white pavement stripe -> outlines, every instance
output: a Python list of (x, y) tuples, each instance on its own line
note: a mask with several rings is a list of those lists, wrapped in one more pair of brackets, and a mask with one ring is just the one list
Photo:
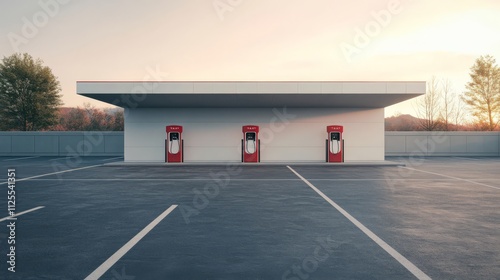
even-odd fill
[(91, 280), (98, 279), (121, 258), (133, 247), (147, 234), (159, 223), (177, 207), (177, 205), (172, 205), (142, 230), (123, 246), (103, 263), (95, 270), (91, 274), (84, 279), (86, 280)]
[[(43, 174), (25, 178), (17, 179), (16, 177), (16, 182), (31, 180), (37, 178), (48, 176), (52, 175), (65, 173), (74, 171), (79, 170), (87, 169), (96, 167), (101, 166), (103, 165), (101, 164), (97, 165), (87, 166), (84, 167), (66, 170), (55, 172)], [(0, 185), (3, 185), (9, 183), (7, 182), (2, 182)]]
[(37, 158), (40, 156), (32, 156), (30, 157), (24, 157), (20, 158), (6, 159), (1, 161), (10, 161), (21, 160), (28, 159)]
[(36, 211), (45, 207), (46, 206), (39, 206), (22, 212), (20, 212), (12, 216), (8, 216), (1, 219), (0, 218), (0, 222), (5, 221), (3, 220), (8, 220), (8, 219), (22, 215), (28, 213), (35, 211)]
[[(200, 181), (205, 182), (214, 180), (212, 178), (198, 179), (183, 179), (167, 178), (163, 179), (159, 178), (104, 178), (100, 179), (92, 178), (65, 178), (64, 181), (166, 181), (164, 182), (173, 181)], [(300, 179), (231, 179), (231, 181), (300, 181)], [(58, 181), (61, 179), (31, 179), (31, 181)]]
[(112, 158), (101, 160), (102, 161), (109, 161), (117, 159), (120, 159), (124, 157), (114, 157), (116, 158)]
[(483, 161), (483, 159), (479, 159), (473, 158), (461, 157), (455, 156), (451, 158), (460, 159), (471, 161)]
[[(64, 181), (167, 181), (207, 181), (214, 180), (211, 178), (202, 179), (164, 178), (165, 179), (157, 178), (100, 178), (102, 179), (94, 178), (65, 178)], [(376, 181), (385, 181), (388, 179), (307, 179), (310, 181), (369, 181), (367, 182)], [(450, 178), (434, 179), (436, 178), (418, 179), (413, 179), (403, 178), (395, 179), (391, 178), (391, 180), (396, 181), (455, 181), (456, 179)], [(273, 179), (231, 179), (231, 181), (301, 181), (301, 179), (282, 179), (277, 178)], [(30, 179), (30, 181), (59, 181), (62, 179), (38, 179)], [(478, 179), (484, 181), (500, 181), (500, 178), (486, 178), (484, 179)]]
[(53, 161), (65, 159), (73, 159), (76, 157), (60, 157), (58, 158), (50, 159), (47, 161)]
[(66, 159), (66, 157), (59, 157), (61, 158), (48, 159), (48, 161), (54, 161), (59, 160)]
[(497, 187), (482, 183), (470, 180), (452, 176), (447, 175), (433, 172), (416, 169), (407, 167), (401, 167), (407, 169), (421, 172), (431, 174), (440, 176), (453, 179), (456, 180), (468, 182), (474, 184), (483, 186), (495, 189), (500, 190), (500, 187)]
[(328, 202), (343, 215), (383, 249), (388, 253), (409, 271), (418, 279), (431, 279), (430, 277), (412, 263), (379, 237), (365, 226), (346, 211), (327, 196), (312, 184), (293, 169), (291, 167), (287, 166), (292, 172), (317, 193)]

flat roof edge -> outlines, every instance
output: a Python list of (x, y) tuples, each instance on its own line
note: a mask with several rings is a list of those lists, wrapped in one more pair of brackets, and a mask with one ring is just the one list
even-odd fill
[(193, 81), (142, 81), (136, 80), (138, 81), (130, 80), (123, 81), (117, 80), (80, 80), (75, 83), (187, 83), (247, 83), (426, 83), (426, 81), (412, 80), (401, 81), (397, 80), (383, 81), (372, 81), (368, 80), (360, 81), (349, 80), (343, 81), (326, 81), (322, 80), (318, 81), (261, 81), (244, 81), (240, 80), (232, 81), (199, 81), (201, 80)]
[(373, 82), (315, 82), (311, 81), (307, 82), (198, 82), (134, 82), (130, 81), (122, 82), (88, 82), (77, 82), (77, 94), (123, 107), (131, 106), (129, 99), (133, 98), (135, 106), (144, 107), (215, 107), (225, 103), (225, 107), (273, 107), (279, 105), (311, 107), (373, 107), (377, 108), (386, 107), (426, 93), (426, 82), (385, 82), (381, 81)]

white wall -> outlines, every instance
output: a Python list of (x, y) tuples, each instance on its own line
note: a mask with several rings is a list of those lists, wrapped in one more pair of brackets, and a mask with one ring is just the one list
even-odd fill
[(168, 108), (164, 109), (143, 108), (145, 109), (125, 109), (125, 161), (164, 162), (165, 125), (184, 125), (183, 135), (185, 152), (184, 156), (185, 162), (241, 162), (241, 144), (242, 134), (241, 129), (243, 125), (259, 125), (261, 130), (259, 135), (261, 140), (261, 162), (325, 162), (326, 125), (344, 125), (345, 161), (361, 161), (384, 160), (384, 109), (345, 109), (281, 108), (217, 108), (203, 109), (199, 108), (177, 109)]

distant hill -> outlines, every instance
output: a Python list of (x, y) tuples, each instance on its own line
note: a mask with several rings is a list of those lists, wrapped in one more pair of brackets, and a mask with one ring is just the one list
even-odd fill
[[(412, 116), (408, 114), (396, 116), (385, 118), (385, 131), (420, 131), (422, 130), (420, 125), (424, 119), (417, 118)], [(449, 124), (447, 130), (454, 131), (474, 131), (481, 130), (476, 127), (463, 125), (459, 125)], [(446, 130), (443, 122), (438, 122), (438, 128), (435, 130)]]
[(419, 130), (419, 121), (421, 120), (408, 114), (403, 115), (395, 116), (385, 118), (385, 130), (388, 131), (412, 131)]

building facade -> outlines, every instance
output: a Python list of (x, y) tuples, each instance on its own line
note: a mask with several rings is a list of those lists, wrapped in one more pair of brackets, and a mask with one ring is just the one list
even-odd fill
[(166, 126), (173, 125), (183, 126), (183, 162), (242, 162), (242, 126), (250, 125), (259, 126), (258, 138), (260, 142), (260, 162), (324, 162), (328, 152), (327, 126), (336, 125), (343, 126), (343, 154), (345, 162), (366, 161), (383, 161), (385, 156), (384, 129), (384, 107), (425, 94), (426, 82), (76, 82), (78, 94), (125, 108), (124, 156), (126, 162), (165, 162), (167, 141)]

